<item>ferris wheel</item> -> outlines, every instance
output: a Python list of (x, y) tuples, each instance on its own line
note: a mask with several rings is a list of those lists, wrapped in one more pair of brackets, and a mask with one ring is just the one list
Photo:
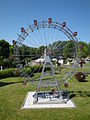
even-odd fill
[[(25, 29), (23, 26), (21, 29), (21, 34), (19, 35), (18, 36), (17, 40), (13, 40), (15, 59), (15, 61), (16, 67), (20, 69), (21, 71), (20, 76), (24, 75), (25, 79), (27, 79), (34, 83), (34, 84), (37, 83), (37, 91), (39, 90), (41, 86), (56, 86), (59, 93), (60, 95), (60, 92), (59, 87), (61, 83), (64, 83), (65, 88), (66, 87), (68, 86), (67, 82), (71, 77), (73, 74), (75, 69), (76, 69), (78, 61), (78, 39), (76, 38), (77, 34), (77, 32), (73, 32), (66, 26), (66, 22), (58, 23), (60, 22), (55, 22), (51, 19), (53, 18), (48, 18), (48, 20), (46, 21), (40, 21), (34, 20), (32, 25), (27, 25), (29, 26)], [(35, 72), (37, 68), (34, 69), (33, 70), (28, 76), (27, 71), (27, 70), (23, 72), (23, 67), (29, 66), (28, 67), (28, 69), (35, 65), (38, 67), (38, 65), (41, 65), (41, 68), (38, 69), (39, 74), (40, 73), (39, 78), (34, 78), (34, 81), (31, 77), (31, 75)], [(24, 45), (23, 53), (25, 53), (22, 56), (21, 50)], [(22, 61), (24, 61), (24, 65), (23, 66)], [(40, 69), (42, 71), (40, 72), (39, 71)], [(48, 75), (49, 77), (49, 78), (47, 77)], [(72, 61), (71, 63), (69, 62)]]

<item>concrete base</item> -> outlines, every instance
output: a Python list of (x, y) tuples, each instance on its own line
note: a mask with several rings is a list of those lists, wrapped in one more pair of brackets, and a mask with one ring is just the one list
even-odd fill
[(70, 100), (66, 101), (68, 102), (66, 103), (59, 99), (54, 99), (50, 100), (49, 98), (47, 99), (41, 99), (36, 103), (34, 103), (34, 101), (33, 94), (34, 96), (35, 92), (28, 92), (25, 99), (23, 104), (21, 108), (21, 109), (25, 109), (38, 108), (75, 108), (75, 107), (74, 103)]

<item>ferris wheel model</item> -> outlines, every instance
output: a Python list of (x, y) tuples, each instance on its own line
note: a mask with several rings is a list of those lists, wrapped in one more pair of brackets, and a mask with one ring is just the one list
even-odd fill
[[(51, 89), (50, 93), (48, 92), (42, 93), (45, 94), (47, 96), (54, 93), (54, 88), (56, 88), (56, 97), (57, 95), (59, 99), (62, 95), (62, 90), (60, 89), (61, 83), (64, 83), (65, 88), (68, 87), (67, 81), (68, 83), (68, 81), (72, 76), (74, 72), (77, 67), (78, 63), (78, 45), (77, 32), (73, 32), (66, 26), (66, 22), (58, 23), (60, 22), (53, 22), (52, 18), (48, 18), (48, 20), (46, 21), (42, 21), (38, 22), (37, 20), (34, 20), (32, 25), (27, 25), (29, 26), (25, 29), (23, 26), (21, 29), (21, 34), (19, 35), (18, 36), (17, 40), (13, 40), (14, 49), (15, 61), (16, 68), (19, 69), (20, 73), (20, 76), (25, 78), (25, 81), (29, 81), (32, 83), (37, 85), (36, 90), (35, 98), (35, 102), (37, 102), (40, 95), (40, 88), (43, 87), (51, 87)], [(41, 69), (40, 75), (38, 80), (34, 80), (36, 79), (35, 77), (33, 81), (33, 76), (31, 79), (31, 75), (35, 72), (36, 68), (29, 74), (27, 74), (27, 70), (25, 71), (23, 71), (23, 66), (22, 61), (26, 61), (25, 60), (21, 60), (21, 52), (20, 50), (24, 44), (25, 46), (37, 49), (43, 46), (44, 49), (43, 49), (42, 53), (38, 54), (34, 53), (32, 56), (25, 54), (24, 57), (24, 59), (26, 55), (26, 58), (30, 59), (30, 57), (32, 58), (31, 62), (25, 63), (26, 66), (26, 63), (29, 67), (28, 68), (29, 70), (31, 66), (34, 66), (34, 64), (38, 66), (36, 61), (39, 61), (39, 64), (41, 64), (42, 70), (40, 67), (38, 71)], [(71, 58), (65, 58), (63, 54), (63, 52), (67, 47), (69, 48), (72, 44), (71, 50), (72, 54)], [(63, 62), (64, 60), (67, 61), (68, 59), (72, 59), (72, 57), (74, 62), (71, 64), (67, 65)], [(59, 40), (61, 39), (67, 39), (65, 40)], [(46, 77), (49, 76), (50, 78)], [(62, 62), (59, 61), (61, 60)], [(60, 72), (55, 72), (58, 71)], [(60, 62), (60, 66), (59, 64)], [(58, 79), (60, 80), (57, 80)]]

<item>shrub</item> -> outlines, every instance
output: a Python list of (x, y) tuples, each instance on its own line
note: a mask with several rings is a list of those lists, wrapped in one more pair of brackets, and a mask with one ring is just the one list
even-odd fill
[[(22, 70), (11, 68), (0, 71), (0, 79), (10, 77), (18, 77), (19, 76), (24, 77), (25, 75), (27, 75), (25, 76), (30, 75), (30, 77), (33, 77), (35, 75), (33, 73), (41, 72), (43, 67), (42, 65), (37, 65), (39, 66), (34, 66), (26, 68), (22, 68)], [(50, 68), (45, 68), (45, 71), (50, 70)]]
[(9, 77), (13, 77), (14, 75), (13, 71), (15, 70), (12, 68), (8, 69), (5, 70), (1, 71), (0, 72), (0, 79)]
[(32, 66), (31, 68), (31, 72), (35, 73), (43, 71), (42, 70), (43, 66), (42, 65), (38, 65), (36, 66)]
[(76, 73), (74, 75), (76, 79), (80, 82), (86, 82), (85, 77), (86, 79), (86, 75), (84, 73), (80, 72)]
[(35, 75), (33, 73), (41, 72), (42, 70), (43, 65), (42, 67), (42, 65), (39, 65), (30, 67), (24, 68), (22, 68), (22, 70), (17, 71), (17, 75), (19, 73), (20, 76), (23, 77), (26, 75), (27, 76), (28, 74), (31, 78), (32, 77)]
[(33, 77), (33, 74), (31, 68), (24, 68), (21, 73), (19, 70), (19, 74), (22, 78), (23, 77), (26, 75), (30, 75), (30, 77)]
[(9, 60), (2, 60), (4, 61), (0, 61), (0, 66), (4, 67), (3, 68), (3, 69), (10, 68), (14, 68), (15, 67), (15, 63), (13, 61)]

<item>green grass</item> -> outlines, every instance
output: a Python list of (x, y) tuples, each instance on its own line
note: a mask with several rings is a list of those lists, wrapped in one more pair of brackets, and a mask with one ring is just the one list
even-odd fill
[[(30, 85), (30, 83), (29, 83), (25, 86), (22, 85), (22, 83), (23, 79), (15, 78), (16, 77), (11, 78), (1, 79), (0, 82), (0, 116), (0, 120), (89, 120), (90, 118), (90, 76), (89, 74), (87, 78), (86, 78), (88, 82), (77, 82), (77, 81), (74, 77), (67, 83), (69, 83), (69, 87), (68, 90), (73, 97), (72, 99), (76, 106), (76, 108), (58, 109), (36, 109), (22, 110), (20, 109), (23, 102), (28, 91), (33, 91), (35, 90), (35, 86)], [(90, 70), (90, 67), (87, 71), (87, 67), (86, 69), (84, 65), (84, 68), (80, 68), (85, 72)]]

